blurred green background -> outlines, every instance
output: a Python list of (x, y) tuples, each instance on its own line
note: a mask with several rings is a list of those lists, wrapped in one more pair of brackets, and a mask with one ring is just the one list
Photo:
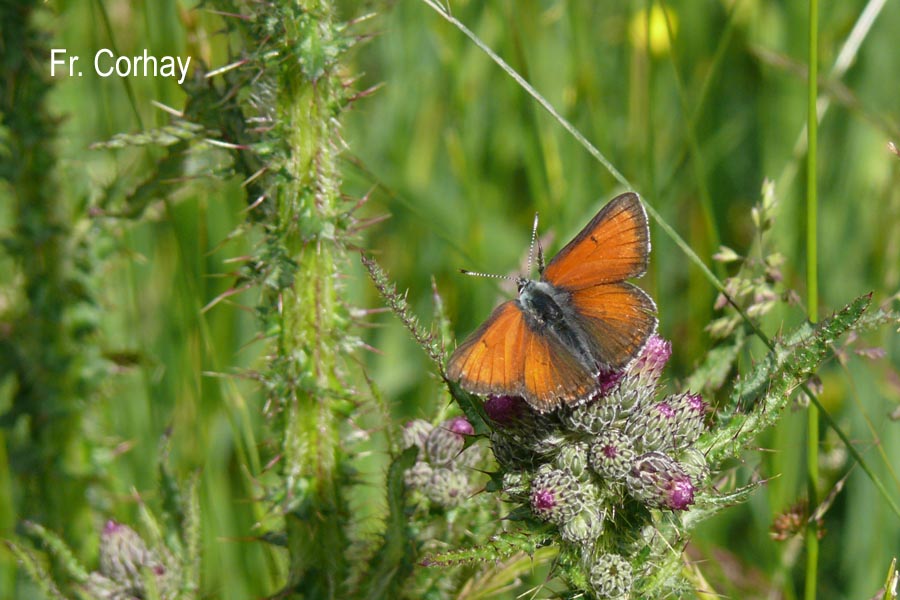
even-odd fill
[[(452, 1), (451, 11), (518, 71), (588, 138), (708, 263), (719, 242), (745, 253), (754, 241), (750, 212), (765, 178), (776, 180), (779, 209), (773, 243), (786, 257), (786, 284), (805, 298), (805, 153), (794, 150), (806, 122), (807, 3), (748, 0), (666, 3), (675, 37), (670, 41), (659, 4), (647, 15), (648, 2)], [(535, 211), (539, 211), (549, 257), (622, 188), (560, 125), (467, 39), (420, 1), (338, 3), (343, 19), (376, 13), (352, 31), (375, 36), (348, 53), (343, 67), (359, 89), (385, 84), (376, 94), (356, 102), (343, 118), (345, 193), (357, 197), (372, 192), (367, 214), (392, 217), (365, 232), (358, 243), (374, 253), (426, 321), (433, 317), (432, 276), (460, 337), (475, 328), (504, 293), (494, 281), (463, 277), (458, 268), (506, 274), (522, 268)], [(103, 382), (96, 397), (85, 398), (88, 426), (99, 447), (117, 449), (90, 457), (106, 476), (89, 499), (103, 516), (131, 522), (136, 510), (133, 492), (153, 495), (159, 437), (171, 426), (172, 461), (181, 475), (202, 469), (205, 589), (210, 598), (252, 598), (275, 590), (275, 571), (259, 544), (245, 541), (256, 518), (251, 500), (256, 493), (236, 440), (252, 438), (263, 447), (260, 391), (249, 381), (211, 376), (261, 364), (254, 315), (226, 302), (204, 313), (200, 310), (234, 282), (228, 258), (248, 253), (248, 240), (222, 243), (243, 220), (244, 197), (238, 182), (201, 178), (173, 183), (170, 197), (152, 204), (141, 221), (105, 222), (96, 293), (102, 307), (101, 348), (135, 353), (138, 362)], [(819, 131), (820, 317), (870, 290), (880, 302), (900, 288), (900, 159), (887, 151), (888, 140), (899, 141), (900, 2), (827, 2), (820, 7), (820, 55), (823, 97), (830, 104)], [(802, 575), (801, 548), (769, 539), (771, 519), (804, 495), (804, 413), (795, 411), (758, 442), (767, 451), (748, 454), (736, 477), (776, 477), (749, 502), (702, 526), (691, 551), (719, 592), (734, 598), (794, 597)], [(155, 149), (88, 150), (118, 133), (165, 125), (168, 118), (151, 100), (179, 108), (185, 99), (175, 83), (160, 78), (104, 79), (88, 74), (81, 78), (57, 77), (49, 104), (62, 119), (57, 146), (61, 203), (78, 219), (101, 194), (146, 176)], [(120, 54), (190, 55), (214, 68), (231, 60), (215, 14), (186, 2), (52, 1), (38, 17), (56, 46), (88, 61), (98, 49), (115, 45)], [(827, 514), (820, 558), (820, 598), (870, 598), (879, 587), (892, 557), (900, 553), (900, 524), (857, 468)], [(900, 459), (897, 425), (886, 417), (900, 401), (900, 343), (891, 329), (867, 341), (886, 350), (883, 360), (851, 359), (845, 368), (833, 360), (822, 373), (824, 402), (896, 495), (900, 487), (890, 467)], [(714, 290), (669, 238), (653, 225), (651, 270), (640, 283), (658, 301), (661, 333), (675, 343), (668, 384), (676, 387), (713, 343), (703, 328), (713, 317)], [(378, 327), (359, 332), (380, 353), (357, 356), (390, 404), (397, 422), (431, 416), (448, 402), (425, 358), (396, 319), (381, 314)], [(832, 67), (864, 9), (876, 17), (842, 78), (831, 78)], [(370, 309), (382, 303), (352, 255), (345, 290), (349, 304)], [(5, 473), (0, 535), (8, 536), (22, 517), (15, 480)], [(376, 417), (369, 415), (360, 424), (374, 429), (371, 455), (359, 465), (368, 480), (378, 482), (386, 463)], [(30, 598), (9, 554), (0, 552), (0, 597)], [(384, 502), (375, 486), (356, 492), (363, 530)], [(771, 335), (805, 320), (802, 306), (775, 311), (764, 327)], [(830, 485), (851, 467), (840, 463), (822, 476)], [(12, 268), (2, 267), (0, 287), (13, 288)], [(77, 543), (89, 556), (95, 541), (84, 531)], [(12, 214), (0, 205), (0, 229), (11, 228)], [(252, 307), (253, 293), (235, 299)]]

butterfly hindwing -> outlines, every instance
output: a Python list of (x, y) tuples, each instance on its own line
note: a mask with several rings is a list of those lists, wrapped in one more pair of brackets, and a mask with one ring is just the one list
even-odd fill
[(574, 324), (587, 335), (592, 354), (602, 368), (614, 370), (624, 367), (639, 353), (655, 330), (657, 323), (655, 303), (643, 290), (627, 282), (609, 283), (572, 291), (570, 295)]
[(535, 331), (526, 326), (525, 345), (526, 349), (524, 374), (525, 386), (523, 396), (530, 405), (541, 412), (553, 409), (561, 403), (572, 403), (586, 397), (596, 386), (596, 373), (579, 362), (576, 358), (554, 335), (539, 331)]
[(575, 290), (600, 284), (622, 281), (626, 279), (640, 276), (646, 271), (650, 247), (648, 223), (644, 207), (636, 194), (629, 192), (616, 197), (600, 210), (587, 226), (549, 262), (541, 278), (555, 286)]

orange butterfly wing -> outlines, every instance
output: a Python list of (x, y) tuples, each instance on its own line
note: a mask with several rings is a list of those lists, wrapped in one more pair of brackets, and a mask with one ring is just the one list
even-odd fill
[(637, 195), (630, 192), (618, 196), (605, 205), (582, 231), (553, 258), (543, 271), (542, 279), (556, 286), (574, 290), (605, 283), (619, 282), (629, 278), (641, 276), (646, 270), (650, 248), (649, 231), (646, 213)]
[(482, 394), (493, 393), (519, 395), (524, 386), (524, 375), (525, 353), (524, 339), (526, 327), (523, 314), (514, 301), (507, 301), (496, 308), (489, 318), (458, 347), (451, 356), (447, 368), (447, 377), (454, 381), (459, 380), (464, 388), (470, 392)]
[(590, 371), (577, 360), (574, 355), (558, 342), (555, 336), (533, 332), (526, 326), (525, 390), (522, 395), (531, 406), (541, 412), (552, 410), (562, 402), (570, 403), (587, 397), (597, 386), (595, 374)]
[(599, 363), (609, 368), (616, 369), (624, 367), (639, 353), (655, 330), (657, 323), (655, 302), (642, 290), (628, 282), (608, 283), (571, 291), (570, 301), (575, 310), (577, 323), (591, 339), (592, 353)]
[(575, 357), (552, 336), (538, 334), (529, 327), (521, 310), (514, 300), (500, 305), (480, 328), (466, 339), (454, 352), (448, 362), (447, 379), (460, 382), (463, 388), (473, 393), (517, 395), (525, 398), (528, 403), (539, 411), (551, 410), (562, 400), (573, 400), (586, 396), (596, 385), (594, 374), (581, 365)]

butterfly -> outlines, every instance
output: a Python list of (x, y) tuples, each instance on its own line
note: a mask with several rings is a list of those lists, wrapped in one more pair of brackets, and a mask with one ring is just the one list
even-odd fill
[(598, 379), (602, 374), (621, 370), (637, 356), (655, 330), (657, 323), (655, 303), (644, 291), (625, 280), (642, 276), (647, 268), (650, 249), (649, 229), (646, 212), (637, 194), (629, 192), (618, 196), (605, 205), (578, 235), (571, 241), (544, 267), (539, 255), (539, 280), (517, 277), (518, 297), (500, 304), (485, 322), (456, 348), (447, 363), (446, 376), (471, 393), (519, 396), (540, 412), (552, 410), (561, 404), (576, 405), (588, 399), (599, 388)]

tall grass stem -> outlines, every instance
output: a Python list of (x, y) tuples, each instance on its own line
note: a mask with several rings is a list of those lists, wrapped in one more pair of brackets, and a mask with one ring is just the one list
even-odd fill
[[(815, 324), (818, 314), (817, 241), (817, 139), (818, 117), (817, 112), (818, 84), (818, 0), (810, 0), (809, 7), (808, 89), (807, 106), (808, 116), (807, 206), (807, 303), (809, 320)], [(818, 466), (819, 416), (816, 404), (811, 404), (808, 409), (807, 444), (807, 479), (809, 510), (811, 515), (815, 513), (818, 500), (818, 490), (819, 476)], [(819, 548), (816, 518), (809, 518), (806, 529), (806, 563), (805, 596), (806, 600), (816, 599), (817, 568)]]

